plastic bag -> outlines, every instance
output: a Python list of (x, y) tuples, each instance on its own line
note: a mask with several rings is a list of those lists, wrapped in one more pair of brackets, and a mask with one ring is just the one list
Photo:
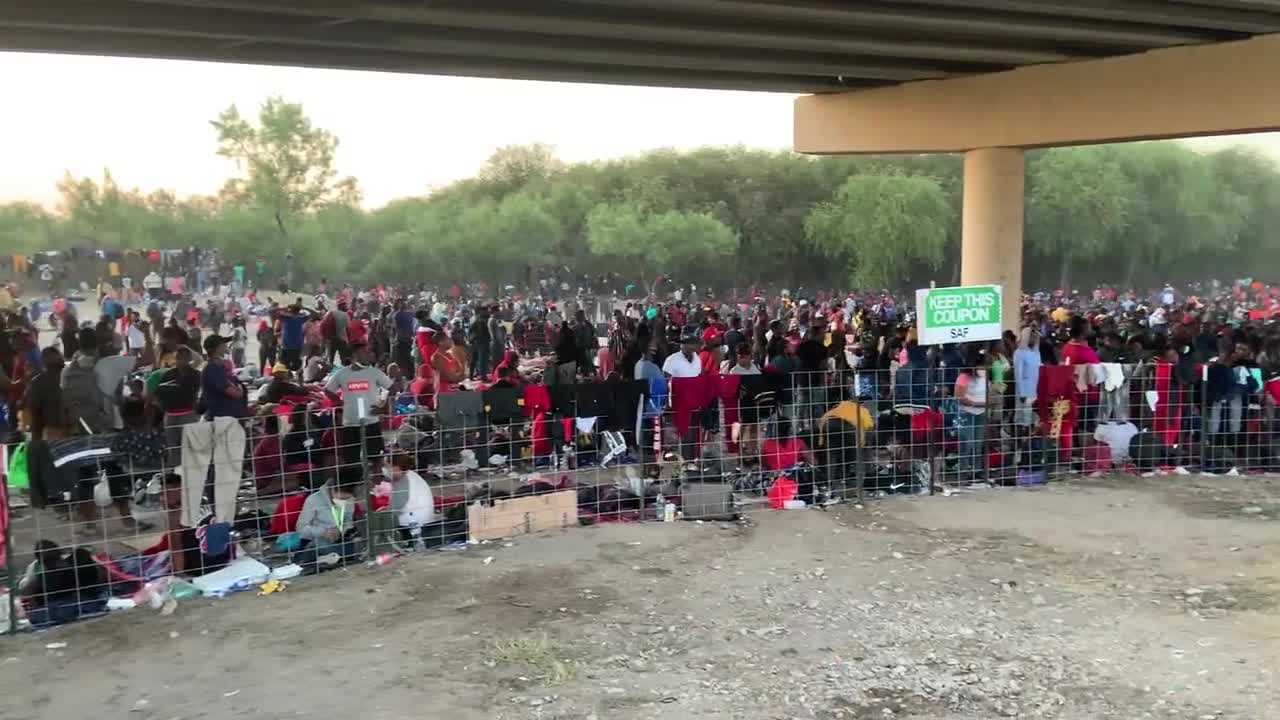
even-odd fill
[(24, 441), (18, 445), (10, 456), (7, 471), (7, 482), (9, 487), (16, 489), (29, 489), (29, 475), (27, 455), (28, 451), (28, 443)]
[(778, 476), (770, 487), (767, 494), (770, 506), (775, 509), (782, 509), (787, 501), (795, 499), (798, 493), (798, 484), (792, 478), (785, 476)]
[(93, 496), (95, 505), (100, 508), (106, 508), (112, 506), (112, 499), (110, 487), (107, 479), (107, 475), (104, 470), (100, 475), (97, 483), (94, 488)]

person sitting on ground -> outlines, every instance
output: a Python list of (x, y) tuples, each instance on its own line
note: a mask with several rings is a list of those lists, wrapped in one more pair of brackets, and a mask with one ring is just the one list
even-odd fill
[(304, 544), (304, 552), (293, 559), (307, 570), (337, 564), (345, 560), (357, 559), (361, 553), (357, 517), (361, 510), (356, 496), (363, 483), (363, 468), (356, 464), (340, 467), (337, 478), (326, 483), (307, 497), (298, 516), (296, 531)]
[(278, 361), (272, 369), (272, 379), (259, 395), (259, 402), (270, 403), (278, 403), (287, 398), (308, 396), (308, 390), (302, 386), (293, 382), (290, 370), (286, 364)]
[(423, 477), (413, 469), (413, 456), (401, 453), (392, 458), (390, 470), (392, 489), (390, 508), (395, 514), (398, 525), (413, 530), (436, 520), (436, 512), (431, 487)]
[(762, 442), (762, 453), (766, 467), (770, 471), (774, 473), (781, 473), (789, 470), (803, 461), (812, 464), (812, 460), (809, 449), (803, 440), (793, 434), (792, 426), (789, 418), (779, 418), (775, 424), (774, 436)]
[(215, 523), (212, 511), (203, 507), (195, 527), (184, 527), (181, 523), (183, 496), (181, 475), (170, 472), (162, 476), (162, 502), (166, 512), (166, 540), (174, 575), (199, 576), (219, 570), (227, 566), (233, 558), (233, 544), (227, 523)]
[(19, 582), (19, 591), (26, 605), (30, 622), (37, 627), (67, 623), (104, 610), (109, 593), (106, 574), (85, 546), (79, 547), (69, 553), (52, 541), (41, 539), (35, 544), (33, 561)]

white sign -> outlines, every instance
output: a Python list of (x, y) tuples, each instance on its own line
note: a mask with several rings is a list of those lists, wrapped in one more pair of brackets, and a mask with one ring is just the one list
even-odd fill
[(922, 345), (996, 340), (1002, 336), (1002, 288), (998, 285), (972, 286), (921, 289), (916, 291), (917, 320), (917, 342)]

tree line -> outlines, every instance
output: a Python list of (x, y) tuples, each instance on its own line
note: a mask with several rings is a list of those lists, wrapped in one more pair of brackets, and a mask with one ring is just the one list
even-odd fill
[[(416, 197), (399, 198), (377, 209), (364, 209), (357, 179), (338, 176), (333, 163), (339, 139), (312, 124), (301, 105), (276, 96), (247, 118), (233, 105), (210, 122), (218, 154), (233, 160), (237, 171), (216, 195), (179, 198), (172, 191), (122, 188), (106, 169), (100, 178), (63, 176), (55, 210), (27, 203), (0, 204), (0, 243), (16, 252), (71, 248), (217, 247), (229, 261), (276, 260), (291, 250), (297, 276), (393, 283), (476, 281), (520, 284), (533, 266), (564, 266), (580, 274), (612, 273), (645, 286), (661, 275), (718, 287), (760, 285), (911, 288), (933, 280), (946, 284), (958, 280), (963, 159), (956, 155), (815, 157), (737, 147), (713, 147), (684, 152), (662, 149), (614, 160), (565, 164), (543, 143), (498, 148), (476, 175)], [(1219, 277), (1264, 276), (1275, 271), (1280, 215), (1280, 170), (1266, 157), (1239, 147), (1203, 154), (1177, 142), (1153, 142), (1032, 151), (1027, 158), (1025, 283), (1027, 287), (1085, 286), (1103, 281), (1131, 286)]]

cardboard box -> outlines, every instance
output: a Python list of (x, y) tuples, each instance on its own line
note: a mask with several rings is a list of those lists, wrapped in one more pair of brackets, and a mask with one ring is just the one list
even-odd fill
[(578, 496), (574, 489), (547, 494), (495, 501), (491, 507), (477, 503), (468, 506), (468, 521), (470, 541), (494, 540), (547, 531), (576, 525), (578, 520), (577, 509)]

